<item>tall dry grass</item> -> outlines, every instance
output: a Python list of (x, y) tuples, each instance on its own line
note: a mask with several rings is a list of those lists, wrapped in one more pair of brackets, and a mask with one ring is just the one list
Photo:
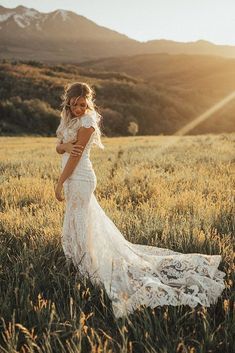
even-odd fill
[(108, 297), (102, 288), (93, 287), (89, 281), (79, 277), (73, 266), (66, 263), (60, 241), (64, 204), (57, 201), (54, 196), (54, 184), (60, 172), (60, 156), (55, 153), (55, 138), (1, 137), (0, 164), (1, 171), (0, 208), (0, 284), (1, 288), (0, 305), (0, 352), (7, 352), (158, 352), (164, 353), (181, 352), (216, 352), (231, 353), (234, 348), (234, 237), (234, 150), (235, 134), (182, 136), (176, 144), (162, 149), (163, 144), (170, 140), (170, 136), (148, 136), (102, 139), (106, 147), (104, 151), (92, 149), (91, 156), (98, 182), (95, 194), (102, 207), (129, 241), (169, 248), (183, 252), (197, 252), (222, 255), (220, 269), (226, 272), (226, 288), (216, 304), (208, 308), (199, 306), (194, 309), (184, 306), (164, 306), (153, 309), (142, 307), (125, 319), (115, 320)]

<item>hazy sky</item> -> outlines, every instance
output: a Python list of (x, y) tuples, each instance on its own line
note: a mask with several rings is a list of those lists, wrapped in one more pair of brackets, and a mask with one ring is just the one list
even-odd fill
[(44, 12), (49, 12), (58, 9), (65, 9), (73, 11), (88, 18), (99, 25), (104, 26), (117, 31), (137, 40), (144, 41), (155, 39), (169, 39), (184, 42), (193, 41), (201, 39), (207, 40), (217, 44), (226, 44), (235, 45), (235, 0), (112, 0), (51, 0), (47, 1), (23, 0), (19, 1), (15, 0), (0, 0), (0, 4), (5, 7), (13, 8), (19, 5), (23, 5)]

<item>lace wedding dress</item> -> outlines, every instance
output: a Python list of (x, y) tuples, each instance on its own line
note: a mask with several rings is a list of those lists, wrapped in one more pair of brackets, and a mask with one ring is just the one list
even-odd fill
[[(112, 221), (106, 214), (98, 202), (94, 194), (97, 183), (96, 176), (89, 157), (91, 147), (94, 143), (98, 144), (96, 113), (84, 114), (80, 119), (74, 118), (70, 127), (65, 129), (63, 142), (67, 142), (76, 136), (78, 128), (82, 126), (87, 127), (93, 126), (95, 130), (92, 134), (75, 169), (71, 175), (64, 183), (64, 192), (66, 205), (62, 233), (62, 245), (66, 258), (70, 259), (83, 276), (88, 276), (94, 284), (103, 284), (108, 295), (111, 300), (114, 314), (117, 317), (125, 316), (132, 312), (140, 305), (145, 305), (152, 308), (164, 305), (188, 305), (194, 308), (198, 303), (206, 306), (215, 303), (225, 287), (223, 278), (226, 274), (218, 269), (221, 259), (221, 255), (209, 255), (197, 253), (190, 253), (186, 254), (159, 247), (136, 244), (127, 241)], [(62, 157), (62, 170), (69, 157), (69, 153), (64, 153)]]

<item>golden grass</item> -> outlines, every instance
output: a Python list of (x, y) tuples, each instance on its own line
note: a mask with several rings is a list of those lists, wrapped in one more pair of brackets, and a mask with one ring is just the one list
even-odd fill
[(66, 264), (60, 241), (64, 204), (57, 201), (54, 196), (54, 184), (60, 173), (60, 155), (55, 153), (55, 138), (27, 137), (2, 137), (0, 153), (1, 183), (0, 193), (1, 207), (0, 242), (0, 274), (1, 296), (0, 303), (1, 329), (0, 348), (1, 352), (139, 352), (231, 352), (233, 342), (234, 278), (233, 260), (234, 256), (234, 166), (235, 134), (185, 136), (169, 147), (161, 148), (170, 140), (171, 136), (146, 136), (115, 138), (103, 138), (105, 150), (92, 149), (91, 158), (97, 177), (96, 197), (106, 212), (129, 241), (169, 248), (179, 251), (222, 255), (221, 269), (226, 272), (226, 289), (216, 305), (209, 308), (163, 307), (154, 309), (142, 308), (125, 320), (114, 320), (109, 300), (102, 288), (95, 288), (89, 283), (80, 278), (73, 267)]

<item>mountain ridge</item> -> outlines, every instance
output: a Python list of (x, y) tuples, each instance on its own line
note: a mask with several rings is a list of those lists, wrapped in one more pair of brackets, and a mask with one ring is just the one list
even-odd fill
[(100, 25), (89, 19), (70, 10), (58, 9), (51, 12), (44, 13), (34, 9), (20, 5), (15, 8), (7, 8), (0, 5), (0, 58), (13, 59), (38, 60), (46, 62), (52, 62), (77, 63), (99, 58), (112, 57), (120, 56), (124, 54), (130, 56), (138, 54), (164, 53), (173, 54), (188, 54), (211, 55), (235, 58), (235, 46), (225, 45), (218, 45), (208, 41), (201, 39), (194, 42), (178, 42), (173, 40), (163, 39), (155, 39), (143, 42), (131, 38), (126, 35), (114, 30)]

